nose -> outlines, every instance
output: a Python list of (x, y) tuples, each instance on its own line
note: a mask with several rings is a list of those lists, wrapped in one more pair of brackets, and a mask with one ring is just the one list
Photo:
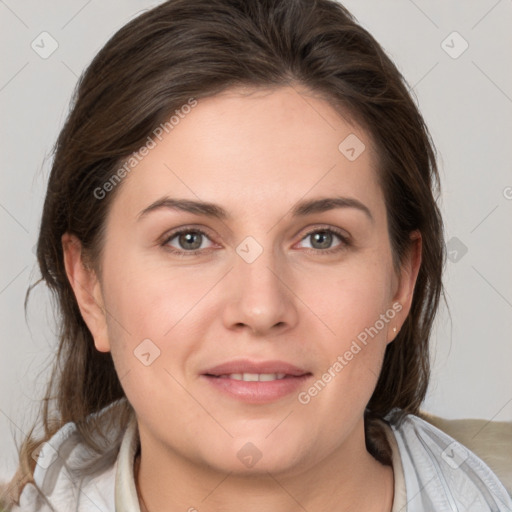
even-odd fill
[(248, 329), (253, 335), (267, 336), (293, 328), (298, 322), (298, 312), (296, 306), (296, 296), (293, 291), (293, 284), (291, 274), (286, 268), (286, 263), (282, 260), (278, 262), (270, 250), (265, 250), (256, 260), (249, 263), (236, 254), (234, 266), (225, 285), (226, 300), (223, 315), (224, 326), (229, 329), (244, 330)]

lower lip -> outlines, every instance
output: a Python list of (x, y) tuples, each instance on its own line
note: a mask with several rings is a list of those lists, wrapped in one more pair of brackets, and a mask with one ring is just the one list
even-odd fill
[(257, 404), (272, 402), (278, 400), (298, 391), (304, 385), (302, 384), (313, 376), (309, 374), (298, 377), (291, 376), (271, 381), (245, 381), (228, 378), (213, 377), (205, 375), (200, 376), (207, 380), (213, 387), (227, 395), (244, 402)]

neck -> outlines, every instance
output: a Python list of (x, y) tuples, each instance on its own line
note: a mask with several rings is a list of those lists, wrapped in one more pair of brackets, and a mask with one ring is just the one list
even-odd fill
[(308, 468), (282, 473), (263, 472), (241, 475), (234, 472), (220, 473), (209, 467), (194, 464), (175, 453), (170, 454), (162, 449), (155, 451), (162, 456), (154, 460), (150, 449), (147, 458), (145, 451), (135, 465), (135, 480), (138, 492), (141, 512), (163, 512), (169, 510), (182, 510), (192, 512), (203, 512), (221, 510), (228, 512), (243, 510), (247, 512), (258, 512), (262, 510), (271, 510), (275, 512), (294, 512), (298, 507), (309, 512), (319, 512), (327, 509), (345, 512), (364, 510), (368, 512), (390, 512), (392, 508), (394, 480), (392, 468), (379, 463), (365, 450), (363, 433), (363, 446), (351, 444), (349, 449), (340, 449)]

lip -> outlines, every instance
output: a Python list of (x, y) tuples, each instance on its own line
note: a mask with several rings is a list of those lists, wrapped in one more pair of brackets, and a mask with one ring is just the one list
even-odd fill
[(304, 369), (283, 361), (276, 360), (262, 361), (252, 361), (245, 359), (240, 359), (223, 363), (208, 369), (201, 374), (204, 375), (212, 375), (217, 376), (238, 373), (284, 373), (290, 376), (298, 377), (310, 373)]
[[(276, 360), (270, 361), (233, 360), (213, 367), (201, 373), (200, 377), (216, 390), (224, 395), (243, 402), (255, 404), (262, 404), (277, 401), (293, 393), (297, 393), (304, 383), (312, 377), (312, 373), (304, 369), (289, 363)], [(219, 376), (239, 373), (254, 373), (258, 374), (267, 373), (285, 373), (285, 378), (270, 381), (243, 381)]]

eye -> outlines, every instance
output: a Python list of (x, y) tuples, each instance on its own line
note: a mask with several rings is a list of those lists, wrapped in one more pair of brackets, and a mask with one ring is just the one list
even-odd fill
[[(204, 247), (203, 243), (205, 238), (209, 240), (209, 236), (203, 231), (197, 228), (183, 228), (168, 235), (163, 242), (162, 245), (169, 249), (173, 253), (175, 253), (180, 256), (187, 256), (197, 254), (203, 251), (209, 247)], [(170, 242), (176, 239), (174, 243), (178, 245), (177, 247)]]
[[(204, 247), (205, 240), (211, 240), (207, 233), (201, 229), (188, 227), (180, 229), (173, 232), (166, 236), (161, 245), (174, 254), (178, 256), (192, 256), (206, 252), (211, 247)], [(309, 232), (302, 238), (301, 242), (310, 238), (312, 240), (310, 248), (315, 254), (328, 254), (342, 251), (346, 249), (350, 246), (350, 242), (349, 238), (334, 228), (318, 228)], [(342, 242), (333, 248), (331, 247), (336, 238)]]
[[(307, 233), (305, 237), (301, 240), (303, 241), (311, 238), (310, 248), (316, 252), (320, 251), (321, 254), (328, 254), (344, 250), (350, 245), (349, 238), (336, 229), (330, 228), (326, 228), (318, 229), (318, 228)], [(331, 246), (335, 238), (338, 238), (342, 243), (333, 248)]]

